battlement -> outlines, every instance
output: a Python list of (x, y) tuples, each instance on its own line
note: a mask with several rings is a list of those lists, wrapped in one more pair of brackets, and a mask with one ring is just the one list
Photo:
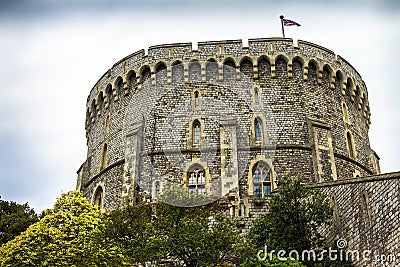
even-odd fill
[(354, 67), (343, 58), (327, 48), (321, 46), (307, 41), (298, 40), (297, 47), (291, 38), (256, 38), (248, 40), (248, 47), (244, 47), (242, 39), (234, 40), (208, 41), (198, 42), (197, 50), (193, 50), (193, 46), (191, 42), (185, 43), (177, 43), (157, 45), (149, 47), (147, 54), (144, 49), (135, 52), (123, 58), (113, 65), (99, 80), (94, 87), (95, 89), (99, 84), (103, 85), (110, 76), (115, 76), (121, 72), (121, 65), (132, 67), (136, 67), (143, 63), (151, 63), (157, 60), (172, 61), (170, 60), (207, 59), (207, 57), (222, 55), (238, 57), (247, 55), (252, 56), (266, 54), (270, 56), (277, 55), (293, 55), (296, 53), (308, 58), (314, 58), (334, 64), (343, 65), (346, 72), (352, 75), (356, 75), (361, 81), (361, 76)]
[[(258, 79), (258, 62), (264, 57), (271, 65), (271, 77), (275, 79), (275, 62), (282, 57), (287, 63), (287, 76), (291, 79), (293, 62), (298, 59), (302, 64), (304, 81), (308, 80), (308, 69), (311, 62), (317, 67), (317, 83), (321, 84), (324, 70), (328, 70), (330, 77), (330, 89), (334, 88), (337, 74), (341, 79), (341, 93), (348, 96), (351, 101), (356, 104), (369, 125), (370, 122), (370, 111), (367, 96), (367, 88), (361, 76), (353, 66), (340, 56), (326, 48), (310, 42), (299, 40), (296, 46), (291, 38), (255, 38), (248, 40), (248, 46), (244, 47), (242, 39), (234, 40), (208, 41), (197, 43), (197, 49), (193, 49), (193, 43), (178, 43), (150, 46), (147, 52), (142, 49), (127, 56), (115, 63), (98, 81), (92, 89), (87, 100), (88, 106), (91, 101), (97, 98), (101, 91), (104, 96), (106, 87), (112, 87), (114, 93), (116, 80), (121, 79), (125, 87), (129, 84), (129, 77), (134, 73), (140, 87), (144, 69), (148, 69), (151, 75), (156, 74), (158, 66), (162, 65), (167, 68), (178, 63), (184, 63), (187, 72), (188, 62), (197, 61), (204, 62), (213, 61), (221, 65), (228, 59), (232, 60), (238, 71), (241, 63), (244, 59), (250, 60), (253, 67), (254, 79)], [(203, 62), (201, 68), (206, 68)], [(204, 70), (201, 75), (206, 75)]]

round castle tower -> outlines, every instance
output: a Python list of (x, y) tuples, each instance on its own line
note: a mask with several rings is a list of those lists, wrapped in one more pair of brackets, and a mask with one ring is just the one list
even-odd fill
[[(191, 43), (163, 45), (150, 47), (147, 55), (141, 50), (126, 57), (118, 62), (102, 76), (92, 89), (88, 97), (85, 128), (88, 148), (87, 158), (78, 171), (77, 187), (90, 201), (104, 210), (114, 209), (122, 200), (154, 199), (172, 184), (186, 185), (189, 191), (203, 193), (212, 190), (213, 181), (229, 179), (222, 183), (231, 185), (226, 191), (220, 189), (219, 193), (226, 196), (231, 205), (231, 215), (247, 216), (254, 208), (257, 199), (267, 198), (276, 187), (276, 181), (282, 178), (302, 176), (306, 182), (313, 183), (368, 176), (379, 173), (379, 158), (370, 147), (368, 132), (371, 116), (366, 85), (357, 71), (346, 60), (325, 48), (299, 39), (297, 48), (289, 38), (249, 39), (247, 47), (243, 47), (241, 40), (230, 41), (200, 42), (197, 50), (193, 50)], [(172, 118), (176, 119), (173, 125), (166, 123)], [(233, 88), (239, 84), (242, 91)], [(216, 112), (225, 116), (215, 117)]]

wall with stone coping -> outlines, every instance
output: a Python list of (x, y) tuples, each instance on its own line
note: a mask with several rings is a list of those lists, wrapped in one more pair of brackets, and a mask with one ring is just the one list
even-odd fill
[(360, 178), (347, 179), (338, 181), (312, 185), (313, 188), (320, 188), (330, 199), (334, 212), (334, 219), (332, 224), (326, 233), (332, 241), (341, 238), (347, 240), (347, 247), (344, 249), (353, 250), (358, 250), (360, 253), (367, 250), (372, 251), (371, 260), (376, 256), (383, 255), (389, 257), (396, 254), (396, 262), (391, 261), (384, 264), (365, 260), (360, 255), (360, 262), (357, 262), (357, 266), (400, 266), (400, 172), (396, 172)]

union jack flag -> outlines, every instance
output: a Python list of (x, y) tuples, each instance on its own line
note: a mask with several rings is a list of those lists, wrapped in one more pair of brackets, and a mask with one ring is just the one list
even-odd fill
[(283, 22), (284, 26), (301, 26), (300, 24), (294, 21), (287, 19), (283, 19)]

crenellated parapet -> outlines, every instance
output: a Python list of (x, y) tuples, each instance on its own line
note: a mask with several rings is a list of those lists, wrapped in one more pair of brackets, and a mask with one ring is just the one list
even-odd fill
[[(183, 63), (185, 76), (187, 81), (189, 61), (213, 61), (218, 64), (219, 78), (223, 77), (223, 66), (227, 60), (234, 63), (233, 67), (239, 72), (241, 63), (246, 59), (252, 63), (252, 74), (254, 79), (258, 79), (258, 64), (261, 59), (266, 59), (270, 64), (272, 78), (276, 77), (275, 65), (279, 58), (284, 59), (287, 65), (287, 75), (290, 79), (293, 75), (293, 60), (301, 61), (304, 81), (308, 80), (309, 65), (311, 61), (317, 67), (317, 83), (321, 85), (324, 68), (329, 74), (329, 89), (336, 90), (335, 83), (340, 78), (340, 93), (349, 99), (358, 109), (363, 116), (366, 124), (370, 124), (370, 111), (366, 86), (356, 69), (340, 56), (330, 50), (318, 45), (305, 41), (299, 40), (296, 47), (290, 38), (259, 38), (248, 40), (248, 47), (243, 46), (242, 40), (199, 42), (197, 50), (193, 50), (192, 43), (182, 43), (151, 46), (146, 54), (144, 50), (140, 50), (124, 58), (118, 62), (102, 76), (92, 89), (87, 101), (88, 115), (87, 120), (93, 122), (96, 115), (99, 111), (98, 107), (100, 102), (104, 102), (106, 109), (111, 101), (118, 101), (118, 87), (123, 86), (125, 95), (129, 95), (130, 82), (134, 74), (139, 89), (146, 75), (151, 77), (154, 84), (154, 76), (158, 68), (168, 68), (177, 64)], [(201, 67), (202, 80), (205, 80), (205, 63)], [(171, 82), (171, 71), (167, 71), (168, 81)], [(87, 130), (90, 123), (86, 122)]]

